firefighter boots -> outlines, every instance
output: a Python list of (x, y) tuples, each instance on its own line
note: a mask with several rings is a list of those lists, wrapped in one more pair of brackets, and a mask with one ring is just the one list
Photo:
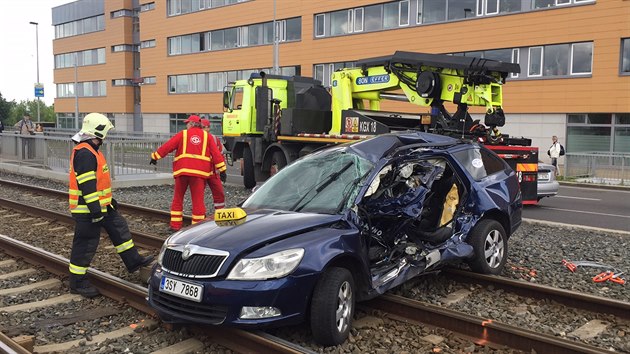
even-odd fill
[(100, 295), (99, 290), (90, 283), (86, 275), (82, 275), (70, 274), (69, 282), (70, 292), (74, 294), (79, 294), (87, 298), (92, 298)]

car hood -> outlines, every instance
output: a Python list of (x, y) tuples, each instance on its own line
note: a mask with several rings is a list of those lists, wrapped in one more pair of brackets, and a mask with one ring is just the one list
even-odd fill
[(232, 226), (219, 226), (213, 221), (206, 221), (198, 224), (193, 227), (185, 229), (174, 235), (168, 240), (169, 245), (178, 244), (192, 244), (203, 247), (226, 251), (235, 254), (266, 244), (295, 235), (300, 234), (309, 230), (331, 224), (341, 220), (342, 215), (336, 215), (288, 212), (275, 210), (264, 209), (253, 211), (245, 210), (248, 214), (243, 223)]

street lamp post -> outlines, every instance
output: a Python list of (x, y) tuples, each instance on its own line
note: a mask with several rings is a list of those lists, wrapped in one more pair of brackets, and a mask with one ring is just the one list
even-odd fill
[[(38, 87), (40, 85), (39, 68), (39, 56), (38, 35), (38, 22), (32, 22), (32, 21), (28, 23), (36, 26), (36, 48), (37, 68), (37, 83)], [(38, 100), (37, 105), (37, 118), (38, 122), (41, 122), (40, 115), (40, 98), (38, 95), (37, 100)]]

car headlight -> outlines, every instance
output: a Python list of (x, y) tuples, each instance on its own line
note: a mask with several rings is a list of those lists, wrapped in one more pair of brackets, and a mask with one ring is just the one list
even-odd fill
[(263, 280), (273, 278), (280, 278), (292, 272), (297, 267), (304, 255), (304, 249), (299, 248), (282, 251), (258, 258), (244, 258), (238, 261), (229, 274), (227, 279), (234, 280)]
[(162, 246), (158, 255), (157, 262), (161, 267), (162, 265), (162, 263), (165, 252), (167, 248), (167, 242), (164, 242)]

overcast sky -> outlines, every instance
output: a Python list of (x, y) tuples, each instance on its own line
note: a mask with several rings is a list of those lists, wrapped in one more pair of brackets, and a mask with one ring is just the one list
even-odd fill
[[(54, 60), (52, 48), (52, 42), (54, 38), (54, 28), (52, 24), (52, 8), (64, 4), (72, 2), (71, 0), (0, 0), (0, 47), (2, 51), (0, 58), (0, 92), (5, 100), (12, 101), (34, 100), (34, 85), (37, 80), (37, 60), (36, 29), (38, 27), (39, 57), (39, 72), (40, 82), (44, 85), (45, 95), (43, 99), (47, 105), (51, 105), (56, 94), (53, 79)], [(38, 26), (29, 24), (29, 22), (37, 22)]]

